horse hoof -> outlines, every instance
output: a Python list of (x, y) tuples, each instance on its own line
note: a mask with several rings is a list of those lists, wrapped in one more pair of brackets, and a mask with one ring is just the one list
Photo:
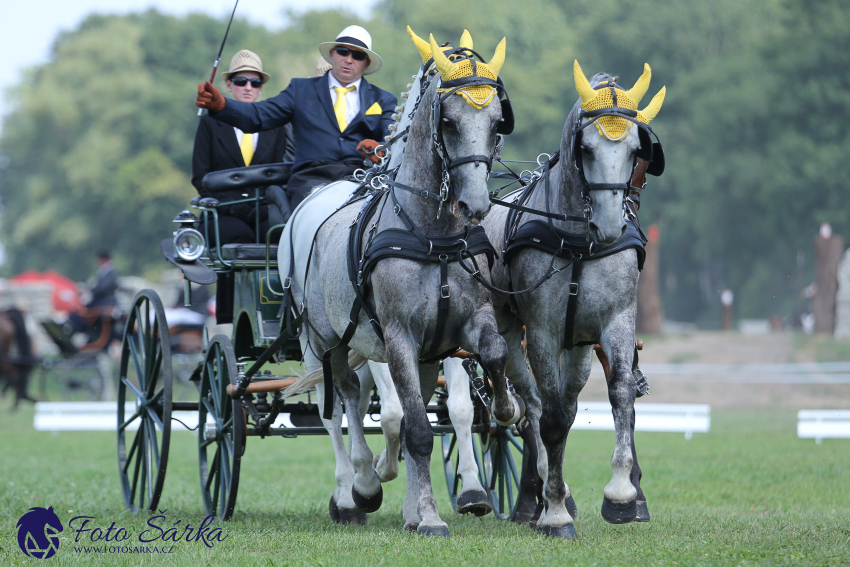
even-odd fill
[(378, 510), (382, 504), (383, 492), (382, 487), (379, 486), (379, 491), (374, 496), (366, 497), (359, 494), (352, 485), (352, 497), (356, 506), (365, 513), (372, 513)]
[(577, 535), (573, 524), (568, 524), (562, 527), (544, 526), (537, 526), (537, 533), (549, 537), (565, 539), (572, 539), (577, 537)]
[(650, 522), (650, 513), (649, 515), (647, 504), (645, 500), (636, 501), (637, 515), (634, 521), (643, 522)]
[(366, 525), (367, 521), (366, 513), (357, 508), (351, 509), (338, 509), (339, 517), (339, 522), (344, 525)]
[(457, 501), (458, 509), (458, 513), (463, 514), (471, 513), (477, 516), (483, 516), (492, 512), (492, 506), (486, 494), (483, 490), (471, 490), (460, 495)]
[(336, 523), (340, 523), (341, 519), (340, 518), (340, 513), (337, 504), (332, 494), (329, 504), (329, 513), (332, 520)]
[(636, 500), (621, 504), (615, 503), (604, 497), (601, 511), (602, 517), (608, 522), (614, 524), (622, 524), (631, 522), (635, 520), (637, 516), (637, 511)]
[(417, 531), (419, 524), (420, 523), (405, 523), (404, 527), (404, 531), (412, 533)]
[(449, 537), (449, 532), (447, 527), (443, 526), (424, 526), (420, 525), (417, 529), (417, 533), (421, 536), (426, 536)]
[(577, 519), (578, 512), (577, 510), (577, 506), (571, 494), (566, 498), (565, 505), (567, 510), (573, 519)]

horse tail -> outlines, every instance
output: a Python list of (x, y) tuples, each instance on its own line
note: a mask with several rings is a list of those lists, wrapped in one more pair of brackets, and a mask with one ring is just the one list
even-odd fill
[(315, 386), (323, 381), (324, 377), (323, 369), (320, 366), (320, 368), (303, 376), (300, 376), (294, 383), (282, 390), (283, 397), (286, 398), (296, 396), (315, 388)]
[(348, 356), (348, 365), (355, 371), (360, 369), (367, 362), (366, 358), (351, 350)]

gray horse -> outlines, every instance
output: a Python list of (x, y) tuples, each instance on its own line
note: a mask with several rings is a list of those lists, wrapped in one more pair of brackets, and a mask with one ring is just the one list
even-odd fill
[[(589, 83), (576, 62), (574, 68), (576, 87), (580, 95), (565, 124), (557, 162), (531, 192), (526, 192), (521, 206), (551, 215), (513, 212), (514, 223), (506, 223), (509, 210), (499, 207), (483, 223), (492, 242), (506, 243), (501, 252), (503, 260), (495, 264), (490, 275), (497, 288), (529, 291), (496, 299), (497, 318), (510, 350), (506, 371), (527, 405), (526, 415), (534, 429), (539, 452), (538, 471), (543, 480), (544, 508), (536, 526), (539, 533), (561, 537), (574, 537), (574, 503), (562, 475), (566, 437), (576, 417), (577, 397), (589, 377), (593, 343), (600, 343), (611, 367), (608, 389), (616, 430), (616, 444), (612, 459), (613, 479), (604, 487), (603, 518), (616, 524), (637, 519), (636, 500), (644, 500), (639, 488), (640, 471), (634, 453), (633, 436), (636, 383), (632, 373), (635, 344), (636, 290), (642, 246), (625, 246), (617, 252), (609, 253), (626, 231), (627, 194), (636, 156), (652, 157), (646, 150), (652, 146), (646, 125), (658, 113), (665, 94), (664, 88), (642, 112), (635, 109), (649, 86), (649, 66), (632, 90), (622, 90), (608, 74), (596, 74)], [(511, 250), (510, 239), (535, 243), (545, 239), (551, 233), (554, 247), (548, 251), (530, 245)], [(528, 362), (533, 376), (529, 375), (520, 345), (523, 324), (526, 328)], [(585, 250), (581, 259), (575, 249), (568, 254), (570, 239), (565, 235), (580, 236), (577, 248)], [(520, 191), (505, 198), (518, 205)], [(573, 320), (566, 316), (573, 295)], [(579, 261), (582, 267), (576, 278), (572, 269)], [(534, 223), (543, 230), (534, 235)]]
[[(440, 519), (430, 482), (430, 460), (434, 440), (424, 406), (436, 387), (439, 356), (459, 347), (479, 355), (482, 365), (488, 370), (495, 390), (493, 414), (500, 423), (508, 424), (520, 419), (520, 402), (509, 392), (505, 376), (506, 344), (499, 333), (489, 292), (449, 259), (449, 252), (424, 260), (384, 256), (375, 263), (368, 278), (368, 297), (356, 320), (351, 321), (356, 295), (349, 273), (349, 239), (356, 221), (368, 223), (366, 235), (355, 254), (360, 258), (388, 230), (421, 235), (426, 241), (425, 255), (430, 257), (431, 249), (474, 247), (463, 239), (491, 208), (486, 184), (490, 161), (502, 116), (498, 98), (496, 78), (504, 60), (504, 39), (490, 62), (474, 64), (467, 58), (448, 59), (432, 38), (428, 44), (410, 32), (425, 62), (433, 59), (441, 80), (454, 82), (444, 89), (439, 79), (430, 80), (410, 123), (402, 162), (394, 178), (381, 180), (391, 188), (372, 197), (373, 210), (358, 201), (337, 211), (326, 220), (317, 233), (312, 247), (294, 247), (295, 279), (291, 286), (302, 290), (307, 332), (301, 336), (307, 368), (316, 368), (324, 358), (347, 411), (354, 477), (351, 496), (359, 509), (370, 512), (378, 508), (382, 498), (380, 479), (373, 467), (373, 457), (364, 437), (359, 409), (360, 383), (349, 365), (343, 337), (351, 349), (366, 359), (387, 363), (403, 409), (406, 456), (414, 464), (418, 494), (418, 525), (405, 525), (423, 535), (448, 535), (447, 525)], [(488, 262), (487, 254), (480, 253), (477, 261)], [(295, 217), (311, 213), (307, 208), (295, 213)]]

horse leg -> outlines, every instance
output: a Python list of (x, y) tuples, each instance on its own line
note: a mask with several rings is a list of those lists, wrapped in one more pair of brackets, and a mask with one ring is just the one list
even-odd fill
[(539, 421), (542, 407), (539, 394), (527, 367), (521, 346), (522, 336), (519, 325), (513, 325), (509, 318), (504, 324), (501, 320), (500, 325), (508, 327), (508, 331), (503, 335), (509, 348), (506, 370), (506, 374), (526, 405), (525, 418), (517, 423), (518, 432), (523, 440), (523, 444), (527, 457), (523, 459), (517, 506), (513, 521), (519, 524), (535, 525), (543, 510), (543, 481), (537, 470), (539, 456), (538, 451), (538, 441)]
[(604, 519), (610, 523), (620, 524), (634, 521), (637, 517), (637, 488), (632, 484), (633, 452), (633, 422), (634, 402), (636, 395), (636, 385), (631, 371), (633, 358), (634, 341), (610, 341), (603, 337), (602, 346), (611, 364), (611, 377), (608, 383), (608, 392), (613, 414), (616, 436), (615, 448), (611, 460), (612, 478), (603, 491), (604, 496), (601, 512)]
[[(323, 425), (327, 431), (331, 440), (335, 458), (335, 478), (337, 486), (333, 491), (329, 504), (329, 512), (332, 519), (336, 522), (347, 524), (365, 524), (367, 520), (366, 514), (355, 505), (351, 495), (351, 490), (354, 474), (354, 468), (347, 453), (342, 432), (342, 420), (343, 410), (338, 398), (334, 400), (332, 417), (329, 421), (324, 418), (322, 410), (324, 406), (325, 395), (333, 395), (333, 391), (326, 393), (323, 381), (316, 385), (317, 402)], [(312, 350), (303, 346), (305, 354), (305, 366), (309, 369), (321, 368), (321, 362), (313, 355)]]
[(417, 468), (407, 448), (402, 428), (401, 439), (401, 444), (404, 455), (404, 459), (407, 476), (406, 495), (402, 511), (405, 522), (404, 527), (405, 531), (416, 532), (421, 521), (418, 511), (419, 489)]
[(506, 426), (515, 424), (522, 416), (525, 410), (523, 401), (508, 390), (505, 372), (508, 355), (507, 345), (503, 337), (498, 333), (495, 316), (492, 310), (480, 309), (471, 320), (473, 326), (466, 336), (478, 338), (478, 351), (481, 363), (488, 374), (492, 383), (494, 392), (492, 407), (492, 414), (498, 424)]
[(347, 352), (335, 350), (331, 356), (331, 363), (336, 386), (345, 406), (347, 415), (351, 462), (354, 467), (354, 475), (351, 490), (351, 495), (356, 506), (364, 512), (370, 513), (379, 510), (383, 496), (380, 480), (372, 467), (372, 453), (366, 442), (363, 426), (363, 419), (360, 409), (361, 396), (359, 380), (356, 373), (349, 367), (348, 362)]
[(370, 361), (368, 365), (373, 379), (381, 396), (381, 426), (387, 445), (380, 455), (376, 456), (373, 462), (373, 467), (383, 483), (394, 479), (398, 476), (399, 468), (399, 457), (401, 445), (401, 426), (403, 414), (401, 405), (390, 375), (388, 365)]
[(635, 521), (642, 522), (650, 522), (650, 517), (645, 496), (640, 485), (642, 476), (642, 472), (638, 462), (635, 446), (634, 436), (635, 416), (635, 411), (633, 407), (630, 421), (631, 443), (631, 447), (633, 462), (630, 479), (637, 492), (636, 500), (637, 514)]
[(448, 536), (448, 526), (439, 516), (432, 488), (430, 473), (430, 463), (433, 446), (433, 436), (420, 388), (418, 355), (419, 349), (398, 330), (388, 325), (385, 331), (387, 357), (390, 371), (403, 408), (404, 418), (404, 436), (407, 449), (406, 458), (416, 467), (418, 490), (418, 514), (421, 519), (416, 532), (423, 535)]
[(560, 376), (558, 365), (558, 356), (551, 354), (560, 352), (560, 346), (549, 332), (536, 332), (533, 327), (528, 333), (528, 355), (540, 395), (542, 410), (539, 421), (538, 438), (538, 472), (544, 480), (543, 492), (545, 504), (544, 510), (537, 523), (537, 532), (554, 537), (570, 538), (575, 537), (574, 521), (567, 509), (566, 502), (568, 490), (563, 478), (564, 451), (569, 424), (568, 417), (561, 399)]
[(474, 417), (474, 409), (470, 394), (469, 378), (462, 365), (462, 361), (456, 357), (443, 360), (443, 367), (448, 395), (447, 403), (448, 411), (457, 438), (458, 460), (457, 474), (462, 479), (462, 489), (457, 499), (458, 512), (462, 514), (472, 513), (477, 516), (482, 516), (492, 512), (492, 506), (478, 478), (479, 470), (475, 460), (471, 429)]

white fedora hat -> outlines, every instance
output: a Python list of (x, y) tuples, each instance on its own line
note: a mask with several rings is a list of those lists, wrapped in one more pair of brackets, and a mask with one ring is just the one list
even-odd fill
[(341, 46), (354, 47), (367, 53), (371, 62), (364, 72), (365, 75), (374, 73), (379, 70), (382, 65), (382, 59), (378, 54), (371, 50), (372, 42), (371, 34), (361, 26), (351, 25), (340, 32), (334, 42), (324, 42), (319, 45), (319, 50), (321, 54), (326, 61), (330, 62), (330, 51), (337, 46)]

